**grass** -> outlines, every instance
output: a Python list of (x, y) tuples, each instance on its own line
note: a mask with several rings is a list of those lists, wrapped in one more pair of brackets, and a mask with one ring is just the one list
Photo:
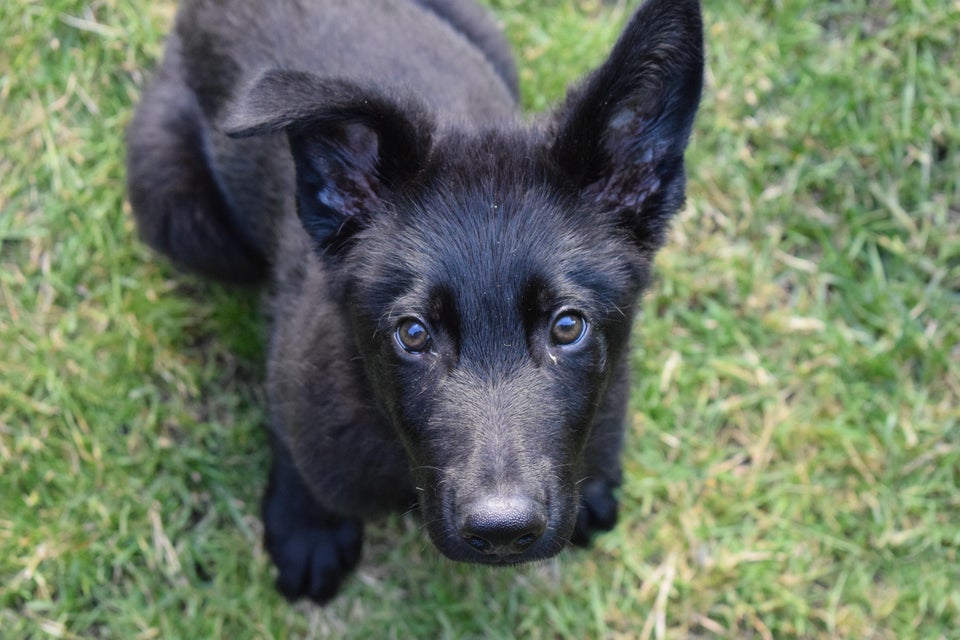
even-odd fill
[[(23, 0), (0, 4), (0, 505), (0, 626), (4, 638), (242, 638), (327, 637), (388, 638), (956, 638), (960, 624), (960, 114), (960, 4), (951, 0), (790, 0), (749, 4), (706, 0), (709, 82), (689, 157), (689, 202), (658, 262), (658, 280), (638, 321), (635, 380), (621, 524), (592, 550), (517, 571), (491, 571), (442, 561), (410, 517), (371, 527), (362, 568), (333, 606), (287, 605), (272, 589), (272, 569), (261, 547), (257, 504), (264, 484), (263, 333), (256, 294), (233, 292), (180, 275), (138, 243), (123, 193), (122, 133), (173, 16), (173, 3), (111, 0)], [(601, 60), (629, 11), (619, 4), (490, 0), (517, 48), (527, 109), (536, 111), (560, 99), (568, 82)]]

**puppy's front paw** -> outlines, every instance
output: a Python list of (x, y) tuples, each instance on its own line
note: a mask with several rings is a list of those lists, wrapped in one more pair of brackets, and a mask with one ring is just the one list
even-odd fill
[(570, 541), (575, 545), (584, 547), (589, 545), (592, 536), (595, 532), (611, 530), (616, 523), (618, 512), (618, 503), (614, 493), (614, 485), (606, 480), (592, 478), (584, 482), (581, 486), (581, 492), (580, 501), (575, 528)]
[(288, 599), (295, 600), (305, 596), (319, 604), (323, 604), (334, 596), (343, 580), (359, 561), (362, 544), (362, 525), (359, 521), (334, 519), (330, 522), (321, 524), (314, 522), (282, 523), (294, 526), (271, 528), (267, 522), (266, 547), (278, 570), (276, 587)]

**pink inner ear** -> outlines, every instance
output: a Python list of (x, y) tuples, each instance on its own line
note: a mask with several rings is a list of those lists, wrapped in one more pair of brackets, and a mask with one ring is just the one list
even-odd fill
[(328, 157), (321, 156), (315, 159), (326, 179), (324, 187), (316, 194), (318, 201), (345, 216), (353, 216), (367, 212), (381, 200), (383, 187), (377, 173), (379, 146), (379, 138), (375, 131), (363, 124), (353, 123), (342, 126), (335, 137), (330, 136), (339, 152)]
[(651, 120), (645, 117), (637, 106), (633, 105), (621, 110), (611, 118), (604, 142), (604, 147), (608, 155), (608, 169), (601, 178), (587, 187), (583, 193), (584, 197), (600, 205), (616, 208), (636, 209), (662, 185), (656, 174), (656, 165), (665, 149), (656, 148), (656, 136), (651, 134)]
[(656, 176), (653, 164), (616, 165), (611, 173), (590, 185), (583, 192), (583, 196), (599, 205), (616, 209), (639, 209), (648, 197), (660, 188), (660, 179)]
[(373, 173), (376, 169), (379, 151), (379, 139), (374, 130), (364, 124), (355, 123), (342, 126), (343, 145), (355, 168), (362, 172)]
[(317, 195), (318, 200), (327, 206), (345, 216), (353, 216), (370, 211), (381, 199), (382, 186), (372, 169), (367, 170), (351, 165), (332, 165), (326, 175), (328, 181), (325, 187), (321, 189)]

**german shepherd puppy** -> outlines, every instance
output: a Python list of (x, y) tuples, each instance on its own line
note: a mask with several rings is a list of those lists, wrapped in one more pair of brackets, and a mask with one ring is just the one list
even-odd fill
[(178, 265), (224, 281), (271, 283), (268, 389), (273, 465), (263, 506), (266, 546), (278, 569), (277, 588), (288, 597), (327, 601), (359, 560), (364, 520), (417, 504), (433, 543), (451, 559), (502, 566), (546, 558), (615, 524), (629, 370), (628, 343), (634, 316), (671, 218), (685, 198), (684, 153), (700, 97), (704, 70), (699, 0), (649, 0), (640, 7), (604, 64), (571, 90), (564, 104), (531, 124), (518, 118), (516, 74), (508, 47), (487, 14), (466, 0), (184, 0), (159, 69), (128, 130), (128, 192), (143, 239)]

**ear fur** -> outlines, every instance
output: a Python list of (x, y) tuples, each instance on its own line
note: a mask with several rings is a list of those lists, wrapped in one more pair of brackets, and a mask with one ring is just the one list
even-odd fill
[(660, 246), (670, 217), (682, 205), (685, 182), (683, 157), (701, 95), (704, 61), (702, 23), (699, 0), (649, 0), (637, 11), (604, 64), (591, 74), (579, 88), (571, 91), (558, 115), (551, 153), (563, 174), (586, 202), (620, 212), (625, 225), (641, 245)]
[(263, 74), (247, 89), (228, 114), (224, 129), (230, 137), (240, 138), (286, 131), (295, 163), (298, 211), (303, 225), (322, 251), (335, 254), (348, 244), (356, 231), (363, 227), (371, 212), (403, 181), (415, 175), (425, 160), (430, 148), (433, 125), (420, 105), (400, 102), (379, 92), (345, 80), (324, 78), (298, 71), (272, 70)]

